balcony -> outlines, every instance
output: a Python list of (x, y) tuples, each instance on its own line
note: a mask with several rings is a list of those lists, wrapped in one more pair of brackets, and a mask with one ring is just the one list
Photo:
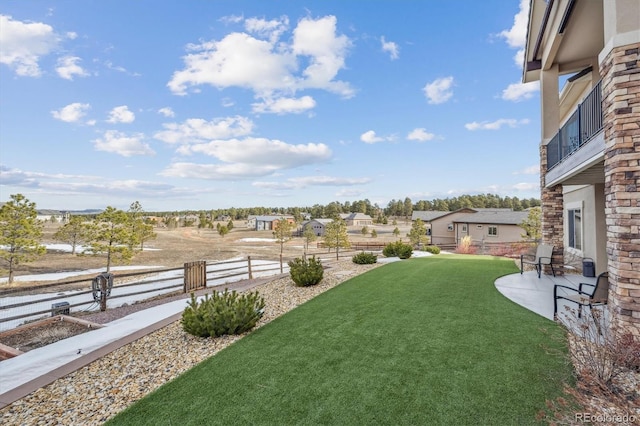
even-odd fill
[(560, 130), (546, 146), (547, 156), (546, 186), (551, 186), (557, 184), (592, 184), (603, 180), (603, 173), (601, 174), (604, 149), (603, 120), (601, 97), (601, 82), (598, 82), (584, 100), (576, 109)]

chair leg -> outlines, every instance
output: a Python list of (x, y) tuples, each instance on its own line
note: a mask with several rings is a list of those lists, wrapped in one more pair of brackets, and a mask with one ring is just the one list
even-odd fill
[(555, 275), (555, 271), (553, 267), (553, 265), (554, 264), (550, 263), (550, 266), (552, 270), (553, 277), (557, 276)]
[(578, 318), (581, 318), (582, 314), (582, 306), (583, 305), (579, 304), (578, 309)]
[(538, 263), (536, 266), (537, 274), (538, 274), (538, 278), (542, 278), (541, 277), (542, 266)]

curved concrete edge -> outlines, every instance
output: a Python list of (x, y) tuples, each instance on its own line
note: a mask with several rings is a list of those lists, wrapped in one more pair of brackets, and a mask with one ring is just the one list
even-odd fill
[(25, 383), (11, 390), (0, 395), (0, 409), (1, 409), (26, 396), (38, 389), (44, 387), (65, 376), (122, 347), (142, 337), (168, 325), (180, 319), (182, 314), (173, 315), (110, 343), (49, 372)]
[[(120, 348), (162, 328), (180, 319), (182, 311), (164, 318), (156, 322), (108, 343), (92, 351), (22, 384), (0, 394), (0, 410), (35, 391), (52, 383), (56, 380), (84, 367), (104, 356)], [(281, 274), (279, 275), (210, 287), (197, 291), (196, 295), (201, 296), (212, 291), (226, 289), (242, 292), (259, 286), (287, 275)], [(185, 301), (189, 297), (185, 295)]]

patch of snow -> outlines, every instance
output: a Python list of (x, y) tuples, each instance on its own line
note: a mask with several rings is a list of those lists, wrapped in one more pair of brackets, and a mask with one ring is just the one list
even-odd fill
[(243, 238), (236, 241), (245, 242), (274, 242), (278, 241), (276, 239), (264, 238)]
[[(14, 281), (23, 281), (21, 282), (29, 281), (31, 282), (57, 280), (74, 277), (75, 276), (90, 274), (98, 274), (105, 272), (104, 268), (99, 268), (97, 269), (93, 269), (70, 271), (44, 274), (28, 275), (22, 275), (14, 276)], [(163, 266), (115, 266), (110, 268), (111, 271), (121, 271), (141, 269), (152, 269), (163, 268)], [(9, 278), (0, 278), (0, 283), (6, 283)]]

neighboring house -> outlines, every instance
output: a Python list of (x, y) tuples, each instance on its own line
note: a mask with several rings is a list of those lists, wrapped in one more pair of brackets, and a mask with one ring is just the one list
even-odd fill
[(474, 213), (469, 213), (454, 220), (454, 232), (456, 236), (456, 243), (459, 244), (462, 238), (470, 235), (473, 245), (481, 245), (485, 243), (508, 243), (522, 241), (525, 230), (519, 226), (528, 216), (528, 211), (494, 210), (486, 210), (480, 209)]
[[(293, 216), (281, 215), (255, 216), (249, 217), (248, 222), (247, 220), (248, 227), (253, 229), (257, 231), (272, 230), (276, 229), (279, 222), (284, 219), (290, 223), (295, 225), (295, 220)], [(251, 223), (254, 226), (250, 226)]]
[(373, 225), (373, 219), (368, 215), (361, 213), (351, 213), (347, 214), (340, 214), (340, 217), (345, 221), (347, 226), (368, 226)]
[[(640, 1), (634, 0), (532, 0), (529, 15), (522, 82), (540, 84), (541, 119), (540, 162), (543, 242), (555, 246), (554, 261), (562, 265), (568, 257), (593, 258), (597, 274), (608, 271), (610, 284), (609, 307), (619, 325), (640, 334), (640, 235), (640, 194)], [(567, 81), (560, 91), (560, 81)]]
[(453, 245), (457, 244), (454, 226), (455, 219), (476, 211), (468, 208), (464, 208), (456, 211), (414, 211), (412, 214), (412, 222), (419, 218), (424, 222), (427, 229), (427, 236), (430, 236), (429, 244), (440, 245)]
[(312, 228), (316, 236), (324, 236), (326, 226), (334, 220), (331, 219), (313, 219), (302, 223), (299, 233), (302, 237), (303, 230), (308, 226)]
[[(523, 230), (518, 226), (518, 239), (512, 240), (515, 230), (511, 228), (516, 217), (526, 217), (528, 213), (514, 212), (510, 209), (486, 208), (463, 208), (455, 211), (413, 211), (412, 220), (420, 219), (424, 222), (427, 229), (427, 236), (431, 237), (429, 244), (448, 246), (458, 244), (464, 235), (471, 235), (475, 243), (479, 243), (483, 240), (480, 229), (486, 234), (490, 231), (483, 225), (505, 225), (500, 237), (492, 235), (491, 242), (506, 242), (519, 241)], [(487, 219), (482, 219), (479, 215), (474, 222), (470, 219), (480, 214)], [(470, 223), (476, 226), (472, 231), (469, 227)], [(491, 232), (497, 231), (493, 228)], [(482, 224), (482, 228), (477, 227)]]

